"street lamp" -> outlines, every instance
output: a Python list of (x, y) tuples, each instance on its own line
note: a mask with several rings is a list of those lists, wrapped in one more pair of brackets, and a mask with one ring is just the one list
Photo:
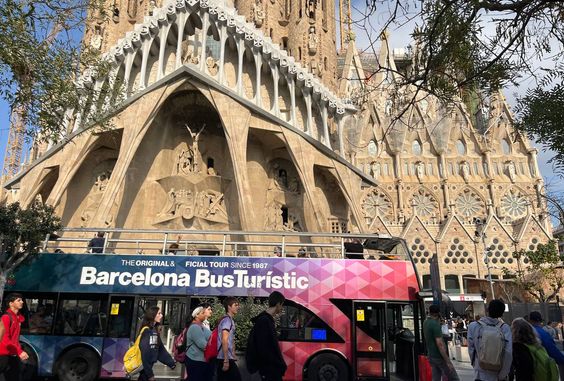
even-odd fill
[(484, 250), (484, 262), (486, 265), (489, 283), (492, 296), (492, 299), (495, 299), (495, 295), (494, 291), (493, 282), (491, 274), (491, 268), (489, 258), (489, 248), (486, 247), (486, 241), (485, 243), (486, 235), (484, 229), (485, 225), (485, 221), (480, 218), (474, 218), (474, 222), (476, 227), (475, 236), (481, 238)]

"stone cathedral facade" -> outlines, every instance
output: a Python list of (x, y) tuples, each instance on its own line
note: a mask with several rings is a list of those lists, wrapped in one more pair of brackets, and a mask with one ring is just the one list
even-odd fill
[[(429, 258), (437, 253), (445, 288), (454, 293), (464, 293), (464, 277), (485, 277), (484, 243), (474, 235), (476, 218), (485, 222), (485, 246), (489, 247), (493, 275), (502, 278), (503, 268), (517, 265), (511, 253), (520, 248), (532, 248), (550, 238), (550, 223), (542, 197), (543, 185), (534, 147), (512, 128), (512, 116), (502, 95), (493, 97), (479, 127), (463, 104), (447, 108), (425, 95), (401, 118), (396, 118), (390, 95), (394, 80), (384, 69), (367, 82), (362, 59), (351, 40), (347, 51), (338, 56), (336, 50), (335, 2), (328, 0), (174, 0), (113, 0), (108, 3), (109, 18), (94, 16), (85, 35), (85, 42), (103, 51), (113, 70), (103, 77), (86, 69), (77, 82), (83, 92), (84, 108), (65, 112), (62, 140), (34, 149), (29, 161), (18, 175), (6, 183), (10, 201), (18, 200), (25, 205), (39, 201), (54, 205), (67, 227), (262, 231), (355, 232), (389, 234), (405, 238), (413, 254), (424, 284), (428, 282)], [(91, 121), (93, 113), (117, 103), (116, 92), (121, 95), (109, 130), (99, 129)], [(381, 67), (395, 68), (396, 62), (384, 39), (377, 59)]]

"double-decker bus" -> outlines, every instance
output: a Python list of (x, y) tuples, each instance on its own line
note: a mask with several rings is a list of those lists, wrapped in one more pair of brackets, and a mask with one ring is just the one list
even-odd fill
[[(249, 245), (243, 245), (239, 238), (232, 244), (250, 256), (216, 255), (200, 255), (193, 249), (188, 253), (175, 250), (175, 255), (106, 253), (102, 254), (63, 254), (64, 238), (57, 243), (58, 253), (43, 252), (21, 266), (9, 278), (6, 292), (20, 292), (25, 301), (21, 341), (30, 358), (25, 368), (25, 379), (55, 375), (62, 381), (124, 378), (122, 357), (138, 333), (143, 310), (152, 305), (160, 306), (165, 316), (160, 336), (170, 351), (176, 334), (180, 332), (191, 309), (204, 298), (229, 296), (263, 298), (276, 289), (288, 298), (280, 319), (280, 346), (288, 367), (284, 380), (418, 380), (418, 356), (422, 353), (421, 334), (421, 305), (418, 298), (419, 285), (415, 269), (404, 241), (398, 238), (375, 236), (332, 236), (333, 246), (320, 238), (295, 234), (293, 241), (284, 233), (281, 250), (274, 250), (278, 256), (253, 256)], [(158, 379), (180, 380), (180, 370), (170, 371), (163, 367), (157, 369)], [(264, 240), (259, 246), (281, 248), (277, 240)], [(301, 255), (307, 250), (309, 258), (292, 257), (292, 249), (298, 249)], [(334, 258), (322, 258), (320, 254), (328, 255), (332, 246)], [(223, 248), (231, 244), (222, 239)], [(209, 246), (202, 254), (209, 254)], [(111, 246), (111, 237), (105, 241)]]

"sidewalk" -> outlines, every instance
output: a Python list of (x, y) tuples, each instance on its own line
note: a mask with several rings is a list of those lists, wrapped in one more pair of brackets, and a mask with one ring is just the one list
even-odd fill
[(457, 371), (459, 377), (461, 381), (474, 381), (474, 378), (473, 369), (470, 363), (466, 362), (461, 362), (454, 360), (452, 360), (453, 363)]

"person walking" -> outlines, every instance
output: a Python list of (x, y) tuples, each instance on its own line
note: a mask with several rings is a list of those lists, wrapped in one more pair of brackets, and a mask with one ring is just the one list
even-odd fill
[(176, 367), (175, 361), (165, 348), (159, 334), (159, 328), (163, 318), (163, 314), (158, 306), (151, 306), (145, 312), (144, 317), (140, 328), (148, 327), (142, 333), (139, 346), (140, 347), (143, 367), (139, 375), (138, 381), (154, 381), (155, 377), (153, 370), (154, 364), (159, 361), (172, 369)]
[(236, 326), (233, 318), (238, 313), (239, 305), (237, 298), (233, 297), (226, 297), (223, 302), (226, 314), (221, 320), (218, 326), (218, 341), (217, 345), (219, 350), (216, 361), (217, 363), (217, 381), (241, 381), (241, 376), (236, 362), (235, 351), (235, 332)]
[(252, 319), (253, 325), (251, 336), (247, 348), (247, 352), (252, 352), (252, 360), (250, 357), (251, 353), (247, 354), (247, 365), (249, 365), (249, 359), (255, 365), (263, 381), (281, 381), (286, 371), (287, 367), (281, 352), (277, 336), (274, 317), (282, 312), (285, 297), (279, 291), (274, 291), (269, 296), (267, 309)]
[(429, 315), (423, 325), (423, 332), (428, 352), (428, 356), (432, 371), (432, 381), (441, 381), (443, 375), (447, 381), (459, 381), (458, 375), (448, 355), (443, 339), (440, 323), (440, 309), (438, 305), (431, 305), (429, 308)]
[(487, 311), (488, 315), (470, 324), (468, 328), (468, 349), (471, 362), (474, 369), (475, 379), (482, 381), (491, 381), (506, 380), (511, 369), (512, 357), (512, 337), (510, 325), (504, 323), (501, 318), (505, 310), (505, 302), (494, 298), (488, 305)]
[(540, 340), (542, 345), (545, 349), (550, 357), (554, 359), (558, 366), (560, 373), (560, 379), (564, 381), (564, 355), (557, 347), (553, 339), (549, 333), (542, 327), (543, 318), (540, 312), (536, 311), (532, 311), (529, 315), (529, 321), (535, 330)]
[(6, 380), (16, 380), (19, 378), (21, 362), (28, 360), (29, 356), (26, 352), (22, 350), (19, 340), (21, 325), (25, 320), (23, 316), (19, 313), (24, 304), (22, 295), (17, 293), (13, 293), (6, 296), (7, 305), (7, 309), (1, 319), (4, 330), (4, 334), (0, 342), (0, 375), (4, 375)]
[(524, 318), (516, 318), (512, 323), (513, 353), (513, 359), (514, 381), (529, 381), (537, 379), (546, 379), (552, 381), (558, 380), (558, 372), (554, 360), (549, 357), (536, 334), (534, 329)]
[(211, 335), (211, 331), (202, 323), (206, 320), (207, 312), (203, 306), (197, 306), (192, 313), (193, 319), (186, 334), (186, 358), (185, 363), (188, 376), (185, 380), (194, 381), (211, 381), (212, 377), (212, 373), (209, 365), (205, 360), (204, 353), (208, 340)]
[(213, 311), (210, 303), (203, 303), (200, 305), (204, 310), (204, 314), (205, 318), (202, 324), (205, 327), (209, 330), (211, 331), (209, 320), (209, 319), (212, 315)]

